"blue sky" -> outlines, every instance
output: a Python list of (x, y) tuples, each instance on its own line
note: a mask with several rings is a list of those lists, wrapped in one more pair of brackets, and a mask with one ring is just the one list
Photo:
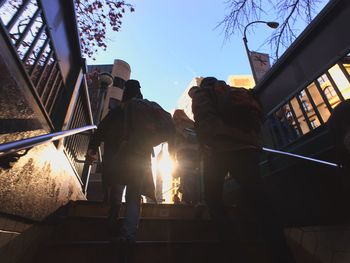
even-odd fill
[[(224, 1), (202, 0), (179, 1), (169, 0), (135, 0), (130, 2), (135, 6), (136, 12), (125, 14), (121, 31), (117, 32), (108, 31), (107, 35), (109, 39), (107, 51), (99, 51), (95, 61), (89, 59), (87, 64), (112, 64), (114, 59), (123, 59), (131, 65), (131, 78), (139, 80), (145, 97), (158, 103), (169, 111), (175, 108), (178, 100), (192, 78), (199, 76), (214, 76), (225, 81), (230, 74), (250, 74), (249, 63), (244, 48), (241, 34), (237, 33), (228, 41), (224, 42), (224, 35), (221, 28), (215, 28), (227, 12)], [(269, 53), (270, 49), (268, 44), (261, 46), (273, 30), (263, 24), (259, 24), (247, 33), (249, 49)], [(267, 16), (267, 21), (275, 18)]]

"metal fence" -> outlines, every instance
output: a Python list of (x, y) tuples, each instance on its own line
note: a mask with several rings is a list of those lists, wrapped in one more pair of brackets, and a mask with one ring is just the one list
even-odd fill
[(48, 115), (51, 115), (56, 101), (60, 93), (64, 88), (64, 85), (61, 72), (50, 34), (50, 29), (47, 25), (44, 13), (41, 7), (40, 1), (34, 0), (8, 0), (2, 2), (0, 9), (1, 26), (5, 29), (12, 44), (17, 53), (19, 58), (28, 74), (38, 96)]
[[(70, 160), (77, 174), (81, 177), (83, 176), (83, 172), (86, 152), (88, 147), (90, 137), (90, 133), (81, 133), (66, 138), (64, 142), (64, 146), (66, 153)], [(72, 113), (68, 128), (70, 130), (76, 128), (85, 126), (87, 124), (91, 124), (91, 118), (86, 108), (89, 107), (89, 103), (87, 91), (84, 80), (81, 84), (73, 112)]]
[[(14, 56), (18, 66), (29, 81), (29, 86), (37, 102), (51, 124), (51, 128), (55, 131), (64, 131), (82, 127), (93, 124), (90, 102), (85, 79), (85, 65), (82, 61), (79, 41), (75, 21), (74, 0), (0, 0), (0, 28), (7, 36), (6, 42)], [(89, 177), (86, 173), (85, 157), (89, 141), (89, 133), (80, 133), (64, 139), (63, 144), (65, 153), (77, 175), (84, 182), (84, 177)]]

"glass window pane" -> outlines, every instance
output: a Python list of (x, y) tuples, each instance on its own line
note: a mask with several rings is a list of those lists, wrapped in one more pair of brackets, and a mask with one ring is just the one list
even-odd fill
[(10, 31), (11, 39), (13, 43), (17, 43), (16, 42), (20, 37), (23, 33), (30, 20), (33, 16), (36, 11), (37, 11), (38, 7), (36, 2), (32, 0), (29, 3), (26, 7), (23, 12), (16, 21), (14, 25)]
[(298, 95), (302, 104), (302, 106), (307, 115), (307, 116), (310, 121), (310, 123), (312, 119), (313, 121), (314, 126), (310, 125), (314, 128), (318, 127), (321, 123), (316, 114), (311, 102), (310, 101), (308, 96), (307, 96), (305, 91), (303, 90)]
[(291, 104), (293, 108), (298, 122), (299, 122), (301, 129), (303, 133), (304, 134), (308, 133), (310, 130), (305, 119), (301, 109), (298, 102), (296, 98), (294, 98), (291, 100)]
[(344, 57), (341, 61), (343, 64), (343, 65), (348, 73), (349, 75), (350, 73), (350, 58), (349, 53), (348, 55)]
[(344, 98), (345, 99), (346, 99), (350, 98), (350, 84), (348, 80), (338, 65), (336, 63), (331, 69), (330, 67), (329, 72), (337, 86), (339, 90), (342, 94)]
[(329, 80), (326, 74), (324, 74), (318, 78), (317, 81), (318, 81), (320, 85), (322, 90), (327, 98), (329, 98), (328, 100), (332, 108), (335, 108), (340, 102), (338, 95), (333, 96), (330, 96), (330, 93), (333, 93), (333, 89), (335, 91), (334, 87), (333, 86)]
[(288, 121), (289, 126), (291, 129), (290, 133), (289, 138), (293, 138), (293, 140), (302, 135), (300, 133), (298, 129), (297, 119), (296, 121), (295, 119), (290, 108), (288, 104), (286, 104), (285, 107), (285, 116), (287, 123)]
[(288, 104), (282, 107), (276, 112), (269, 117), (269, 125), (273, 133), (275, 142), (278, 146), (278, 147), (282, 147), (296, 140), (300, 135), (297, 129), (296, 123), (290, 110)]
[(319, 122), (318, 124), (317, 121), (313, 119), (314, 120), (310, 120), (310, 123), (313, 129), (317, 128), (319, 126)]
[(324, 122), (326, 122), (331, 114), (327, 106), (315, 84), (316, 83), (311, 83), (307, 88), (322, 118)]
[(18, 9), (22, 6), (23, 2), (22, 0), (17, 0), (15, 1), (7, 1), (1, 6), (0, 11), (0, 17), (4, 25), (7, 25), (15, 14), (17, 13)]

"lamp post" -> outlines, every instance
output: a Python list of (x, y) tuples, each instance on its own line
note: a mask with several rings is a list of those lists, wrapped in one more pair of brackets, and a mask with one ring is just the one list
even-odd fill
[(98, 100), (98, 105), (97, 109), (95, 122), (98, 123), (100, 122), (102, 115), (104, 105), (107, 93), (108, 88), (112, 85), (113, 85), (113, 77), (110, 73), (106, 72), (103, 72), (99, 74), (100, 86), (98, 96), (97, 94)]
[(275, 22), (270, 22), (258, 20), (259, 21), (254, 21), (247, 24), (244, 29), (243, 40), (246, 51), (249, 61), (249, 62), (253, 76), (256, 85), (257, 81), (257, 77), (253, 66), (253, 62), (251, 57), (249, 48), (248, 47), (248, 41), (246, 37), (246, 33), (247, 29), (250, 25), (258, 23), (262, 23), (265, 24), (271, 28), (276, 29), (279, 25), (279, 23)]

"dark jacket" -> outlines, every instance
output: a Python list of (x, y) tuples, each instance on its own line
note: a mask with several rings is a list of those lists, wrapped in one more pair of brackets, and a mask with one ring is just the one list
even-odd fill
[(208, 91), (209, 87), (197, 87), (193, 93), (192, 98), (192, 109), (194, 116), (196, 130), (200, 144), (205, 145), (216, 151), (234, 151), (236, 150), (253, 148), (260, 149), (261, 147), (261, 143), (259, 135), (254, 131), (243, 131), (237, 128), (230, 127), (224, 123), (213, 100)]
[(350, 155), (345, 146), (345, 140), (344, 142), (345, 137), (350, 131), (350, 98), (340, 103), (334, 110), (327, 123), (330, 133), (331, 138), (336, 150), (336, 161), (341, 163), (349, 167), (350, 167)]
[(93, 135), (91, 139), (89, 148), (95, 150), (96, 150), (103, 140), (104, 144), (104, 152), (102, 166), (102, 177), (103, 185), (106, 187), (116, 184), (126, 185), (131, 184), (135, 184), (139, 186), (141, 190), (141, 193), (149, 197), (154, 198), (154, 186), (151, 165), (151, 158), (150, 158), (152, 149), (145, 150), (141, 152), (134, 149), (130, 145), (131, 143), (124, 140), (125, 136), (124, 125), (124, 111), (122, 107), (118, 106), (109, 112), (107, 116), (100, 123), (97, 130)]

